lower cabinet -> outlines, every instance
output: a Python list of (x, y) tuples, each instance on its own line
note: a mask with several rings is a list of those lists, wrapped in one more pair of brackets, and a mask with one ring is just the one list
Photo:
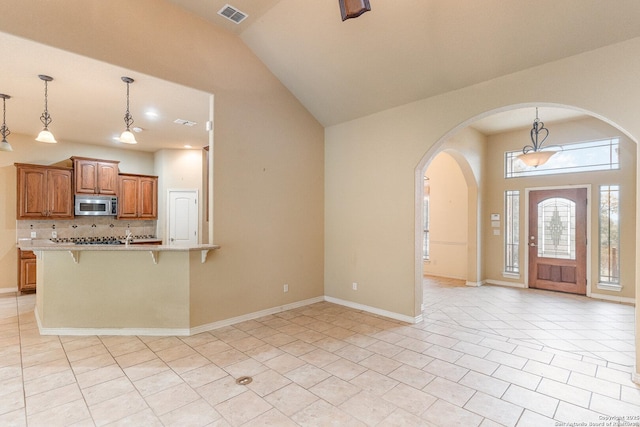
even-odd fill
[(18, 282), (19, 292), (25, 292), (36, 291), (36, 258), (33, 251), (23, 251), (18, 248)]

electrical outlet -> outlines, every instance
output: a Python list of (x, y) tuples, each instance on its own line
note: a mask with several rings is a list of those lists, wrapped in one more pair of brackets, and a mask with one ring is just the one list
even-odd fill
[(56, 231), (52, 231), (51, 236), (51, 237), (55, 239), (56, 237), (57, 239), (57, 233)]
[(353, 282), (352, 285), (352, 289), (355, 290), (353, 291), (358, 290), (358, 284), (357, 282)]
[(289, 286), (288, 284), (284, 284), (283, 289), (285, 293), (289, 291)]
[(35, 238), (37, 237), (36, 232), (37, 231), (31, 231), (30, 236), (32, 237), (30, 238)]

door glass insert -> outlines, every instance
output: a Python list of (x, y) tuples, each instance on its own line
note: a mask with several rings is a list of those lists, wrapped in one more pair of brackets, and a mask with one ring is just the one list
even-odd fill
[(538, 203), (538, 257), (567, 259), (576, 260), (576, 244), (575, 240), (576, 216), (576, 205), (573, 201), (563, 198), (551, 198)]

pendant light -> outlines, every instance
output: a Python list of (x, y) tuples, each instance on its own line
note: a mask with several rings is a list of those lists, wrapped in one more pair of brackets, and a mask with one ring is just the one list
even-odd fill
[(369, 0), (339, 0), (340, 9), (343, 22), (347, 19), (354, 18), (358, 17), (364, 13), (371, 10)]
[(536, 106), (536, 117), (533, 123), (532, 129), (530, 131), (530, 137), (533, 145), (527, 145), (523, 147), (522, 154), (518, 155), (518, 159), (522, 161), (528, 166), (537, 167), (546, 163), (557, 151), (541, 151), (543, 150), (542, 146), (549, 135), (548, 129), (544, 127), (544, 123), (538, 118), (538, 109)]
[(48, 126), (52, 121), (51, 117), (48, 112), (48, 83), (54, 79), (52, 77), (45, 75), (38, 75), (39, 78), (45, 82), (45, 108), (43, 113), (40, 118), (40, 119), (44, 126), (43, 130), (39, 134), (36, 139), (37, 141), (47, 143), (57, 143), (57, 142), (52, 133), (49, 131)]
[(0, 151), (5, 151), (9, 152), (13, 150), (6, 138), (11, 133), (6, 124), (6, 100), (12, 98), (8, 95), (4, 94), (0, 94), (0, 96), (3, 100), (3, 122), (0, 128), (0, 135), (2, 136), (2, 140), (0, 143)]
[(125, 76), (121, 78), (123, 82), (125, 82), (127, 87), (126, 96), (126, 110), (124, 120), (126, 126), (126, 130), (122, 133), (119, 139), (121, 143), (132, 144), (137, 144), (134, 134), (131, 132), (130, 127), (134, 122), (129, 110), (129, 85), (134, 82), (134, 79)]

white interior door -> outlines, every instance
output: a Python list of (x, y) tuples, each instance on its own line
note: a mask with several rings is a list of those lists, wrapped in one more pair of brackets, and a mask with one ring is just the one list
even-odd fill
[(190, 246), (198, 244), (198, 195), (197, 190), (168, 190), (169, 209), (168, 228), (169, 245), (182, 246)]

